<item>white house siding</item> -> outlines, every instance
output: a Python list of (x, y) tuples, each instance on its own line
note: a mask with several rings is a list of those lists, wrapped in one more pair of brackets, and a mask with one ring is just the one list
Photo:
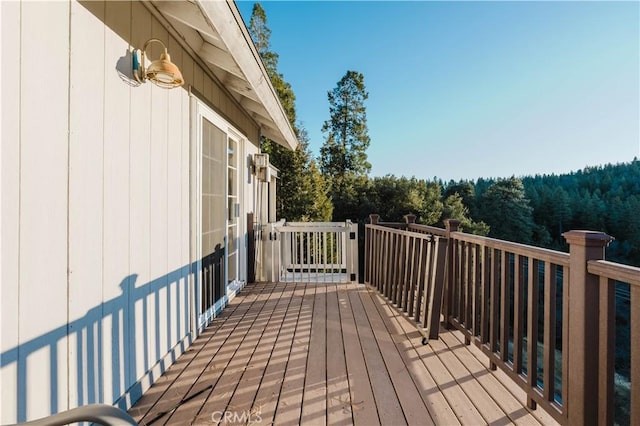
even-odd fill
[[(106, 335), (102, 327), (105, 322), (100, 307), (103, 300), (103, 275), (109, 271), (103, 269), (105, 209), (105, 185), (103, 181), (107, 159), (104, 149), (106, 98), (113, 96), (104, 92), (104, 72), (99, 76), (87, 71), (83, 64), (94, 64), (91, 68), (105, 68), (105, 55), (102, 49), (95, 49), (94, 43), (105, 45), (105, 29), (83, 6), (73, 3), (71, 7), (71, 18), (73, 29), (70, 40), (70, 61), (69, 126), (69, 224), (68, 246), (69, 260), (68, 293), (69, 341), (69, 369), (79, 374), (69, 374), (69, 399), (80, 405), (96, 401), (101, 389), (98, 371), (102, 370), (99, 357), (95, 356), (102, 344), (101, 337)], [(28, 411), (31, 416), (31, 405), (35, 405), (37, 401), (28, 400)], [(96, 84), (96, 77), (100, 79), (100, 84)], [(43, 386), (47, 386), (45, 374)], [(68, 11), (70, 5), (64, 5)], [(79, 366), (87, 366), (84, 370)]]
[[(18, 327), (19, 343), (25, 350), (18, 351), (18, 412), (26, 409), (19, 403), (25, 400), (39, 402), (26, 408), (32, 416), (47, 415), (50, 409), (63, 410), (67, 408), (68, 362), (66, 327), (67, 320), (68, 204), (69, 66), (68, 55), (59, 53), (69, 51), (69, 6), (57, 2), (39, 4), (24, 2), (21, 9), (21, 29), (20, 124), (20, 187), (19, 248), (19, 293), (17, 321), (8, 321)], [(30, 380), (25, 384), (20, 378), (27, 373)]]
[[(37, 2), (1, 2), (2, 46), (2, 171), (0, 377), (0, 424), (29, 420), (80, 405), (99, 402), (131, 405), (189, 343), (192, 321), (189, 287), (190, 253), (190, 136), (189, 85), (252, 142), (258, 140), (258, 127), (207, 74), (140, 2)], [(148, 83), (135, 88), (127, 78), (130, 46), (140, 48), (152, 36), (166, 41), (173, 61), (182, 69), (186, 87), (167, 91)], [(245, 211), (253, 211), (254, 180), (245, 179)], [(245, 154), (257, 153), (257, 147), (247, 144)], [(160, 55), (154, 45), (151, 57)]]
[[(0, 354), (4, 354), (17, 347), (19, 340), (17, 321), (18, 316), (19, 244), (20, 196), (19, 188), (20, 172), (20, 146), (18, 142), (20, 135), (20, 61), (0, 60), (2, 81), (10, 81), (14, 84), (1, 84), (2, 102), (0, 109), (2, 116), (1, 130), (0, 173), (0, 210), (2, 215), (0, 223), (1, 254), (0, 277), (2, 285), (0, 289)], [(0, 48), (2, 54), (12, 58), (20, 58), (20, 4), (11, 2), (3, 2), (0, 6), (1, 43)], [(11, 386), (11, 394), (15, 394), (18, 371), (17, 361), (5, 366), (1, 357), (0, 362), (4, 367), (0, 372), (0, 423), (6, 423), (16, 418), (17, 408), (14, 395), (10, 397), (6, 387)], [(11, 404), (1, 403), (8, 398)], [(4, 283), (12, 283), (5, 287)]]

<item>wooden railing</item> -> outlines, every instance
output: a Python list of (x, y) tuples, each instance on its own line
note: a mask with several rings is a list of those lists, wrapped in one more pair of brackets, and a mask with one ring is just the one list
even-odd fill
[[(561, 424), (614, 424), (614, 397), (615, 281), (629, 283), (631, 290), (631, 361), (630, 424), (640, 424), (640, 269), (604, 261), (604, 249), (612, 238), (602, 232), (572, 231), (563, 234), (570, 246), (570, 254), (457, 232), (459, 221), (445, 220), (446, 229), (415, 225), (413, 216), (408, 216), (406, 224), (393, 224), (394, 229), (400, 228), (405, 242), (431, 235), (448, 239), (447, 257), (440, 259), (446, 272), (443, 309), (446, 326), (455, 328), (463, 332), (467, 344), (474, 343), (487, 355), (492, 369), (501, 368), (526, 392), (529, 407), (534, 409), (538, 403)], [(371, 251), (371, 242), (367, 240), (365, 279), (377, 280), (376, 287), (395, 303), (402, 299), (394, 298), (394, 288), (402, 289), (411, 286), (405, 275), (389, 275), (386, 264), (396, 265), (391, 270), (406, 271), (414, 261), (410, 252), (393, 242), (393, 237), (386, 236), (386, 243)], [(388, 273), (373, 277), (371, 273), (380, 269)], [(384, 227), (373, 214), (372, 222)]]
[(569, 275), (569, 254), (457, 232), (450, 231), (450, 262), (448, 266), (448, 287), (445, 314), (448, 324), (462, 331), (468, 343), (473, 342), (488, 356), (492, 369), (499, 367), (527, 392), (529, 407), (535, 408), (536, 403), (542, 404), (558, 421), (563, 421), (565, 414), (563, 403), (567, 381), (568, 359), (562, 356), (562, 338), (568, 334), (568, 299), (562, 290), (567, 287), (566, 280)]
[(427, 343), (429, 338), (437, 338), (439, 329), (441, 304), (444, 284), (444, 272), (447, 241), (445, 237), (408, 231), (406, 225), (394, 224), (378, 225), (374, 223), (365, 226), (365, 283), (374, 287), (402, 312), (415, 321), (423, 332), (423, 344)]
[(598, 424), (612, 424), (614, 419), (614, 386), (615, 342), (616, 328), (615, 312), (616, 284), (625, 283), (629, 284), (630, 310), (630, 353), (631, 367), (630, 372), (631, 386), (628, 404), (630, 409), (629, 424), (634, 425), (640, 424), (640, 268), (636, 268), (601, 260), (590, 260), (587, 269), (588, 273), (598, 277), (599, 281), (599, 305), (598, 330), (599, 344), (598, 355)]

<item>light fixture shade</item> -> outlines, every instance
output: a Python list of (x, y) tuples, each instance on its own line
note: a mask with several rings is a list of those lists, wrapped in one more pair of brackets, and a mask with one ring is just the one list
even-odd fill
[[(143, 83), (147, 80), (151, 80), (156, 85), (163, 88), (170, 89), (182, 86), (184, 82), (182, 74), (178, 67), (172, 63), (165, 44), (160, 39), (150, 39), (144, 45), (142, 49), (133, 51), (132, 69), (132, 73), (134, 77), (139, 83)], [(159, 59), (151, 62), (150, 66), (145, 69), (145, 59), (147, 47), (153, 42), (161, 44), (164, 50)]]
[(170, 61), (170, 56), (165, 48), (165, 52), (161, 54), (160, 59), (154, 61), (146, 68), (145, 73), (146, 78), (152, 81), (152, 82), (160, 87), (169, 89), (181, 86), (184, 84), (184, 79), (178, 67)]

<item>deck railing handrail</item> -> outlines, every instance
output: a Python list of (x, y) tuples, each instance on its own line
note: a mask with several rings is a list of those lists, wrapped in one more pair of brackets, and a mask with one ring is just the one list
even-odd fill
[[(379, 215), (372, 215), (370, 228), (391, 226), (399, 236), (409, 233), (439, 235), (449, 237), (446, 261), (446, 284), (443, 308), (446, 325), (460, 330), (464, 335), (467, 344), (474, 343), (488, 356), (491, 368), (501, 368), (526, 392), (530, 409), (539, 404), (561, 424), (614, 424), (614, 409), (615, 283), (621, 282), (630, 284), (631, 309), (630, 328), (631, 389), (629, 402), (630, 424), (640, 424), (640, 268), (604, 261), (604, 249), (613, 238), (603, 233), (586, 231), (571, 231), (563, 234), (571, 250), (567, 253), (458, 232), (459, 221), (445, 221), (446, 229), (414, 224), (415, 217), (406, 217), (407, 224), (379, 222)], [(372, 259), (369, 251), (366, 258), (369, 263), (380, 262), (381, 256), (390, 256), (395, 263), (412, 261), (389, 251)], [(383, 281), (391, 278), (383, 275)]]
[(432, 226), (425, 225), (412, 223), (406, 224), (409, 231), (418, 232), (428, 234), (443, 236), (447, 236), (447, 233), (445, 229)]
[(640, 286), (640, 268), (608, 261), (602, 260), (593, 260), (588, 262), (588, 272), (594, 275), (597, 275), (609, 279), (630, 284), (632, 286)]
[(553, 263), (557, 265), (569, 267), (570, 253), (561, 252), (543, 248), (482, 236), (456, 231), (452, 233), (452, 237), (460, 241), (464, 241), (470, 243), (510, 252), (522, 256), (532, 257), (543, 261)]

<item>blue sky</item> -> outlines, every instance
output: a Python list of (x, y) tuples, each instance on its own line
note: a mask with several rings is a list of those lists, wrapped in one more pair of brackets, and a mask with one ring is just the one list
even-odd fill
[[(315, 156), (325, 139), (320, 129), (329, 115), (327, 93), (349, 69), (363, 72), (369, 96), (366, 106), (371, 143), (368, 154), (373, 176), (393, 175), (422, 178), (469, 179), (569, 172), (587, 166), (630, 161), (640, 154), (640, 2), (411, 2), (261, 1), (266, 12), (273, 51), (280, 55), (279, 70), (295, 91), (298, 119), (310, 134), (310, 149)], [(250, 19), (253, 2), (241, 1), (237, 4), (246, 22)]]

